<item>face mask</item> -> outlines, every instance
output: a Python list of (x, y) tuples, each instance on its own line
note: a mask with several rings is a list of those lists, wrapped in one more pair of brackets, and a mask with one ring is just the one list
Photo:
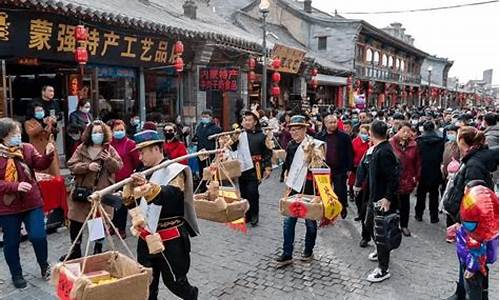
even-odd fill
[(359, 119), (355, 118), (353, 118), (352, 121), (355, 125), (356, 124), (359, 122)]
[(447, 140), (451, 142), (455, 142), (456, 140), (456, 135), (452, 134), (448, 134), (447, 136)]
[(369, 136), (368, 134), (364, 134), (360, 133), (359, 136), (362, 140), (362, 141), (367, 142), (369, 140)]
[(411, 124), (413, 125), (417, 125), (418, 124), (418, 120), (413, 119), (412, 121), (411, 119)]
[(125, 136), (125, 131), (120, 130), (118, 131), (114, 131), (113, 133), (113, 137), (116, 139), (120, 140), (124, 138)]
[(12, 137), (8, 143), (8, 146), (15, 147), (16, 147), (20, 146), (22, 142), (21, 139), (21, 135), (16, 135)]
[(423, 126), (419, 126), (419, 131), (421, 132), (425, 131), (424, 130)]
[(35, 111), (34, 116), (36, 119), (41, 120), (45, 117), (45, 112), (43, 111)]
[(133, 119), (132, 118), (131, 123), (133, 126), (137, 126), (139, 124), (139, 120), (137, 119)]
[(204, 117), (201, 118), (201, 123), (206, 124), (210, 123), (210, 118)]
[(97, 145), (101, 145), (103, 143), (103, 139), (104, 137), (103, 133), (92, 133), (91, 139), (92, 139), (93, 144)]
[(83, 108), (82, 111), (84, 113), (89, 113), (90, 112), (90, 108)]
[(175, 133), (171, 132), (166, 133), (164, 134), (166, 139), (169, 140), (173, 139), (175, 135)]

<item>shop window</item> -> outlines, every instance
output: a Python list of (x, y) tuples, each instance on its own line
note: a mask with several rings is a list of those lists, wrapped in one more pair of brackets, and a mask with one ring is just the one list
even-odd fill
[(327, 37), (325, 36), (323, 37), (318, 37), (318, 50), (326, 50), (327, 48)]
[(373, 60), (373, 50), (369, 48), (368, 48), (366, 52), (366, 62), (371, 63)]
[(158, 122), (167, 121), (173, 121), (176, 116), (176, 110), (178, 94), (177, 88), (178, 82), (177, 76), (174, 69), (166, 69), (166, 70), (154, 72), (146, 72), (146, 119)]
[(387, 56), (388, 55), (384, 54), (382, 56), (382, 66), (387, 67), (388, 59), (387, 60)]

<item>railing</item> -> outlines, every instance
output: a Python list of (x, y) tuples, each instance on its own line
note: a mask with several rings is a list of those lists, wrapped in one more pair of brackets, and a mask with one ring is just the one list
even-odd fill
[(386, 68), (377, 67), (369, 65), (360, 65), (356, 64), (356, 73), (358, 78), (373, 79), (392, 81), (397, 82), (406, 83), (421, 84), (421, 75), (408, 74), (406, 73), (394, 72)]

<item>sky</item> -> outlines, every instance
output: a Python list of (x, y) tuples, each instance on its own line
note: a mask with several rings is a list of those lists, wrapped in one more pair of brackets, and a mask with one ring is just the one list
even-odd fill
[(394, 14), (361, 15), (343, 14), (343, 12), (368, 12), (394, 10), (402, 10), (454, 5), (477, 2), (483, 2), (479, 0), (420, 0), (416, 1), (400, 0), (352, 0), (346, 1), (324, 0), (313, 0), (314, 7), (333, 14), (336, 9), (341, 16), (353, 19), (362, 19), (379, 28), (385, 27), (394, 22), (401, 22), (406, 29), (406, 33), (412, 35), (415, 40), (414, 46), (430, 54), (447, 58), (455, 62), (449, 72), (449, 77), (458, 76), (462, 84), (471, 79), (482, 79), (482, 71), (488, 69), (493, 69), (493, 84), (499, 85), (500, 81), (500, 2), (484, 5), (434, 11)]

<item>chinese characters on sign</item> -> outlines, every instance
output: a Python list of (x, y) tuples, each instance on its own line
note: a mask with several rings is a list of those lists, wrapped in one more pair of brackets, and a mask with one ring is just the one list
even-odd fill
[(300, 50), (287, 47), (277, 44), (275, 44), (271, 56), (273, 58), (280, 58), (281, 62), (281, 67), (277, 69), (271, 67), (269, 68), (279, 72), (293, 73), (296, 74), (299, 70), (305, 55), (305, 52)]
[(224, 92), (236, 92), (238, 89), (238, 80), (240, 72), (238, 68), (211, 67), (209, 68), (201, 68), (199, 72), (199, 89), (202, 91), (212, 91), (214, 90)]
[[(76, 24), (67, 24), (65, 20), (53, 15), (41, 13), (7, 12), (0, 10), (0, 55), (9, 55), (13, 53), (23, 57), (34, 57), (74, 61), (73, 55), (77, 46), (75, 35)], [(162, 37), (143, 36), (114, 30), (109, 27), (105, 29), (93, 25), (85, 26), (88, 33), (88, 38), (83, 45), (87, 50), (89, 55), (89, 63), (108, 63), (112, 61), (119, 65), (151, 66), (164, 65), (173, 65), (180, 54), (175, 54), (175, 40)], [(15, 30), (16, 35), (12, 34)]]

